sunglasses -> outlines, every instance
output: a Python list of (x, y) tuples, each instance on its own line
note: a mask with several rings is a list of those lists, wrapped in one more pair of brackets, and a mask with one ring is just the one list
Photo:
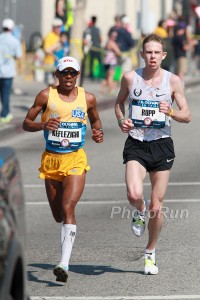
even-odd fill
[(69, 75), (73, 77), (77, 76), (77, 75), (80, 73), (75, 70), (62, 70), (64, 71), (59, 71), (59, 75), (60, 74), (63, 76), (68, 76)]

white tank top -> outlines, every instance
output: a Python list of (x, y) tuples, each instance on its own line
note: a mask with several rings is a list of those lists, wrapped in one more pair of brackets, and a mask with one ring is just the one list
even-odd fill
[(172, 102), (170, 87), (170, 79), (171, 73), (163, 69), (163, 75), (162, 80), (160, 84), (157, 88), (149, 86), (145, 82), (142, 77), (143, 69), (144, 68), (135, 70), (133, 82), (129, 95), (129, 118), (131, 118), (134, 124), (134, 128), (128, 133), (132, 138), (137, 139), (141, 141), (150, 141), (171, 136), (171, 117), (166, 116), (164, 113), (159, 113), (159, 102), (162, 100), (167, 101), (171, 106)]

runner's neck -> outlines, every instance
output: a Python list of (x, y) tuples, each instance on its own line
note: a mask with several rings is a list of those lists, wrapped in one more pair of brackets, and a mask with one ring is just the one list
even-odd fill
[(159, 69), (155, 72), (154, 73), (150, 72), (144, 68), (143, 70), (142, 77), (146, 84), (156, 89), (159, 89), (159, 87), (162, 81), (163, 75), (163, 70), (161, 69)]

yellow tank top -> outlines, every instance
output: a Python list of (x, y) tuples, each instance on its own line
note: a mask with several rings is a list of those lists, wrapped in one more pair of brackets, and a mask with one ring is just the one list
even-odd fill
[(46, 150), (52, 151), (58, 153), (66, 153), (75, 151), (83, 147), (85, 140), (86, 129), (87, 121), (87, 106), (84, 88), (78, 87), (78, 94), (76, 99), (72, 102), (64, 102), (59, 96), (56, 87), (50, 87), (49, 96), (47, 105), (46, 109), (42, 114), (41, 118), (42, 122), (47, 122), (51, 118), (60, 117), (60, 127), (56, 130), (44, 130), (44, 137), (46, 141)]

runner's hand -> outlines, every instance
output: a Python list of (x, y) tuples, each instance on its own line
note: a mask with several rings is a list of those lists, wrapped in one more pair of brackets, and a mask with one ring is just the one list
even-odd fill
[(56, 130), (60, 125), (60, 117), (56, 117), (58, 118), (50, 118), (44, 125), (44, 129), (49, 130)]
[(96, 143), (100, 143), (103, 142), (103, 131), (99, 129), (92, 129), (93, 135), (92, 133), (92, 138)]
[(119, 125), (122, 131), (122, 132), (127, 133), (132, 129), (133, 129), (134, 125), (131, 119), (129, 117), (128, 119), (124, 119), (120, 124), (121, 125)]
[(170, 104), (169, 103), (165, 101), (161, 101), (159, 105), (159, 111), (167, 115), (169, 115), (171, 108)]

